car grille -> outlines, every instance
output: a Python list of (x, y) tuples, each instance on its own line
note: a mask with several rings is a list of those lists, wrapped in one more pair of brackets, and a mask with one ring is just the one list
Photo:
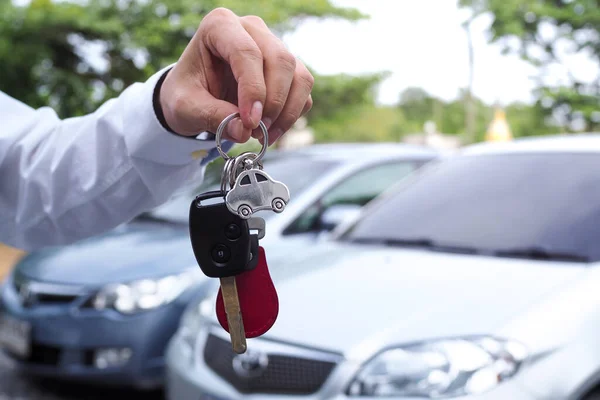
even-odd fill
[(268, 360), (259, 371), (254, 370), (250, 373), (241, 373), (234, 366), (234, 358), (240, 357), (232, 351), (230, 342), (209, 333), (204, 349), (204, 361), (210, 368), (239, 391), (246, 394), (256, 393), (302, 395), (311, 394), (317, 392), (327, 380), (337, 363), (331, 360), (319, 360), (298, 355), (267, 354)]
[(83, 294), (83, 288), (79, 286), (69, 285), (64, 285), (52, 284), (34, 281), (21, 275), (15, 274), (13, 281), (13, 286), (20, 300), (21, 304), (25, 307), (31, 307), (39, 305), (53, 305), (68, 304), (76, 300), (79, 296)]
[(38, 344), (33, 344), (32, 346), (30, 355), (26, 362), (39, 365), (55, 366), (59, 365), (61, 353), (61, 349), (57, 347)]

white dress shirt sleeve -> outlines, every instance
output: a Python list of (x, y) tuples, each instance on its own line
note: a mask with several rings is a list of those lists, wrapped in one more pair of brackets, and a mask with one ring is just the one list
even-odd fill
[[(143, 83), (137, 83), (125, 89), (119, 97), (108, 101), (92, 114), (61, 120), (53, 110), (46, 107), (35, 110), (0, 91), (0, 242), (28, 251), (47, 246), (64, 245), (107, 231), (168, 200), (177, 189), (192, 183), (201, 184), (206, 163), (219, 156), (213, 138), (199, 139), (181, 137), (166, 130), (159, 122), (154, 111), (152, 100), (157, 81), (168, 69), (163, 69)], [(225, 141), (223, 147), (226, 152), (233, 145)]]

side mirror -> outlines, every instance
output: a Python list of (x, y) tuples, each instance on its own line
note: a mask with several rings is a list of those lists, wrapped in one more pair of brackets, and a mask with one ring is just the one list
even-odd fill
[(343, 204), (334, 205), (326, 209), (321, 215), (320, 219), (319, 224), (323, 231), (329, 232), (336, 228), (339, 224), (353, 219), (358, 217), (361, 211), (362, 207), (357, 205)]

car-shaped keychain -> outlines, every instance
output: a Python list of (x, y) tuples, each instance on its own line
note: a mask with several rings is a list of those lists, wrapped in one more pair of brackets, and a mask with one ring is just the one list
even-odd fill
[(233, 187), (227, 194), (225, 199), (228, 208), (231, 212), (236, 214), (245, 219), (250, 218), (253, 213), (262, 210), (271, 210), (277, 213), (281, 213), (289, 201), (290, 195), (287, 186), (280, 182), (273, 180), (267, 173), (260, 169), (252, 168), (251, 169), (241, 172), (237, 178)]

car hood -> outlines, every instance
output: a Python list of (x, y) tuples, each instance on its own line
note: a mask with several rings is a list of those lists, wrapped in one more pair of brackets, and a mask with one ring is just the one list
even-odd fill
[(535, 302), (586, 273), (587, 269), (580, 264), (556, 263), (441, 253), (401, 249), (355, 246), (344, 248), (333, 248), (328, 252), (314, 253), (300, 262), (279, 265), (272, 269), (280, 301), (279, 315), (275, 325), (264, 337), (344, 353), (349, 357), (372, 353), (374, 348), (430, 338), (479, 334), (492, 334)]
[(49, 248), (30, 253), (16, 265), (16, 271), (32, 279), (56, 283), (98, 286), (113, 282), (125, 282), (143, 278), (152, 278), (182, 271), (197, 264), (192, 251), (186, 226), (144, 222), (123, 225), (105, 234), (81, 241), (68, 246)]

